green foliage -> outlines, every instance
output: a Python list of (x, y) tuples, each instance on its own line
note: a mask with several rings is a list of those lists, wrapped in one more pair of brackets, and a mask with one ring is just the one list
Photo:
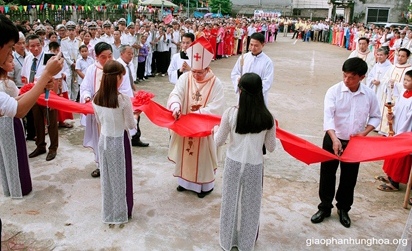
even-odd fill
[[(27, 5), (32, 4), (36, 5), (44, 3), (60, 5), (72, 5), (70, 4), (86, 6), (84, 5), (91, 6), (99, 6), (103, 4), (109, 5), (114, 4), (120, 4), (121, 0), (50, 0), (48, 1), (40, 0), (0, 0), (0, 5), (2, 5), (3, 3), (2, 2), (4, 1), (4, 3), (5, 4), (23, 5)], [(137, 2), (137, 0), (133, 2)]]
[(209, 3), (209, 7), (210, 7), (212, 12), (215, 13), (219, 13), (219, 12), (223, 15), (230, 15), (232, 11), (232, 2), (229, 0), (210, 0)]

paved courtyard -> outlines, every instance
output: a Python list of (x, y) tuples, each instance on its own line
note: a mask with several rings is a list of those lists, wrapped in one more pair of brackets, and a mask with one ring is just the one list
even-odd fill
[[(82, 147), (83, 131), (77, 116), (75, 127), (71, 129), (60, 129), (60, 146), (55, 160), (46, 163), (45, 154), (30, 160), (33, 189), (32, 193), (19, 201), (4, 197), (0, 190), (0, 216), (3, 221), (2, 250), (175, 250), (201, 250), (210, 251), (221, 250), (219, 244), (219, 218), (221, 197), (223, 157), (216, 175), (216, 186), (212, 194), (202, 199), (190, 192), (180, 193), (176, 191), (177, 181), (172, 175), (174, 166), (167, 158), (169, 133), (167, 129), (155, 126), (143, 115), (141, 120), (142, 140), (151, 144), (148, 148), (133, 148), (133, 165), (134, 201), (133, 218), (122, 228), (110, 228), (101, 221), (101, 201), (100, 180), (91, 177), (90, 172), (96, 168), (92, 151)], [(319, 164), (306, 165), (289, 156), (278, 142), (275, 152), (265, 156), (265, 174), (259, 238), (255, 247), (255, 251), (285, 250), (395, 250), (397, 246), (392, 243), (401, 237), (410, 211), (402, 207), (405, 186), (398, 192), (381, 192), (375, 188), (380, 184), (374, 180), (374, 176), (382, 174), (382, 162), (362, 163), (355, 192), (355, 201), (350, 214), (353, 223), (348, 230), (340, 224), (335, 208), (330, 217), (320, 224), (311, 224), (310, 217), (317, 211), (318, 197)], [(322, 141), (323, 99), (326, 89), (342, 79), (341, 67), (350, 52), (328, 44), (295, 42), (289, 38), (279, 37), (276, 43), (265, 45), (264, 50), (275, 62), (275, 81), (269, 93), (269, 108), (279, 122), (280, 127), (320, 146)], [(238, 57), (237, 56), (212, 62), (211, 68), (224, 83), (227, 106), (236, 105), (236, 99), (230, 79), (230, 72)], [(154, 93), (156, 102), (165, 105), (168, 96), (173, 87), (165, 77), (156, 77), (139, 84), (138, 88)], [(334, 244), (328, 246), (311, 244), (315, 241), (335, 240)], [(31, 140), (28, 144), (28, 153), (35, 149), (35, 145)], [(12, 245), (19, 245), (28, 249), (12, 249)], [(353, 244), (338, 244), (346, 240)], [(375, 245), (384, 241), (392, 244)], [(355, 244), (363, 239), (364, 244)]]

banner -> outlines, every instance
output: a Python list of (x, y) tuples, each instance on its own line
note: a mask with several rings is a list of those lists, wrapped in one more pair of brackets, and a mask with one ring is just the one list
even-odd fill
[[(297, 159), (307, 164), (312, 164), (337, 159), (347, 162), (363, 162), (396, 158), (408, 155), (412, 153), (412, 132), (404, 133), (394, 137), (385, 137), (381, 136), (367, 137), (363, 137), (359, 136), (351, 138), (348, 145), (343, 153), (340, 157), (330, 153), (310, 142), (286, 131), (277, 126), (276, 129), (276, 136), (280, 141), (285, 151)], [(184, 137), (202, 137), (210, 135), (214, 126), (220, 124), (220, 117), (211, 115), (199, 114), (192, 113), (183, 115), (176, 121), (172, 115), (172, 111), (151, 100), (154, 95), (143, 91), (139, 91), (132, 101), (134, 111), (143, 111), (151, 122), (161, 127), (167, 128)], [(81, 104), (58, 96), (51, 91), (50, 97), (48, 103), (44, 99), (44, 93), (38, 100), (38, 104), (65, 112), (74, 113), (93, 114), (93, 108), (91, 103)]]

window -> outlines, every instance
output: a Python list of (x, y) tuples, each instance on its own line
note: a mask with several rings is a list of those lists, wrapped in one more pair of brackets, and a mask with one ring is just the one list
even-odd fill
[(368, 8), (367, 13), (367, 23), (372, 22), (388, 22), (389, 8)]
[(301, 14), (301, 9), (293, 9), (293, 15), (296, 16), (300, 16)]

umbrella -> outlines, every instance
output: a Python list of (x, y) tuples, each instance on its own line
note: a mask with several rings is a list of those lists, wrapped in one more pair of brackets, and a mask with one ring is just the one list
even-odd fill
[(212, 17), (213, 13), (206, 13), (204, 16), (204, 18), (211, 17)]
[(141, 3), (141, 5), (146, 6), (150, 5), (153, 6), (161, 7), (163, 4), (163, 7), (178, 7), (177, 5), (167, 0), (146, 0)]

